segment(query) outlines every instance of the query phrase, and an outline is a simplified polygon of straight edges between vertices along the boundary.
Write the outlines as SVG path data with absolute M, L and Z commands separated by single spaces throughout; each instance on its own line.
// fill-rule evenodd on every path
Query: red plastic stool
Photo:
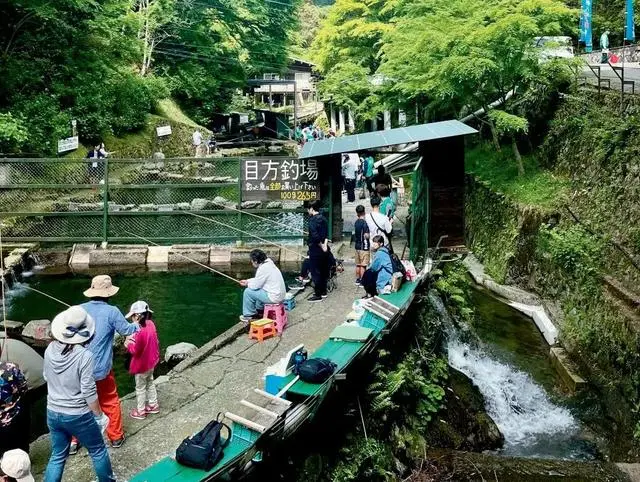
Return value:
M 264 307 L 264 312 L 263 316 L 265 319 L 269 319 L 273 320 L 277 332 L 280 336 L 288 321 L 288 318 L 284 303 L 280 303 L 278 304 L 266 304 Z

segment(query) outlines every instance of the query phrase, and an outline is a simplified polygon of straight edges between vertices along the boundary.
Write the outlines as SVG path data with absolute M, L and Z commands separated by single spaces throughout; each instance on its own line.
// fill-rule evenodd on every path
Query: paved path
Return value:
M 634 83 L 635 94 L 640 94 L 640 67 L 638 63 L 626 63 L 624 66 L 624 75 L 625 81 L 633 81 Z M 600 64 L 600 75 L 602 80 L 608 79 L 610 82 L 611 90 L 615 90 L 620 91 L 621 82 L 618 76 L 608 64 Z M 588 66 L 584 66 L 583 73 L 586 78 L 588 83 L 597 87 L 597 76 Z M 632 92 L 632 85 L 630 84 L 625 85 L 625 92 L 630 93 Z M 622 67 L 622 64 L 613 64 L 617 67 Z M 606 83 L 601 87 L 606 88 Z
M 207 356 L 198 363 L 178 374 L 171 375 L 158 385 L 159 398 L 162 412 L 143 421 L 134 420 L 127 416 L 123 416 L 127 440 L 121 449 L 109 449 L 118 480 L 127 479 L 145 467 L 169 454 L 173 454 L 182 439 L 200 429 L 219 412 L 229 410 L 256 387 L 263 387 L 262 377 L 267 367 L 275 363 L 295 346 L 301 343 L 311 352 L 324 342 L 334 327 L 342 323 L 354 299 L 361 295 L 361 289 L 353 285 L 353 264 L 347 261 L 346 270 L 338 277 L 338 291 L 333 293 L 323 302 L 314 304 L 305 301 L 311 290 L 307 289 L 297 297 L 297 306 L 289 315 L 289 325 L 281 337 L 258 343 L 250 340 L 243 334 L 227 345 Z M 79 454 L 69 458 L 63 480 L 76 482 L 96 480 L 87 452 L 83 449 Z M 41 480 L 50 450 L 48 436 L 43 436 L 32 444 L 31 454 L 36 480 Z M 127 414 L 134 405 L 133 397 L 126 397 L 123 401 L 123 413 Z M 346 246 L 341 255 L 352 258 L 351 251 Z
M 356 200 L 352 203 L 347 203 L 346 191 L 343 195 L 343 199 L 342 214 L 344 223 L 343 226 L 343 232 L 353 232 L 354 230 L 355 222 L 357 218 L 355 210 L 356 206 L 360 204 L 365 207 L 366 212 L 370 212 L 371 208 L 368 194 L 365 199 L 360 199 L 359 196 L 361 188 L 356 189 Z M 405 222 L 408 211 L 408 206 L 405 198 L 397 207 L 393 223 L 394 236 L 402 238 L 406 238 L 407 236 L 405 232 Z

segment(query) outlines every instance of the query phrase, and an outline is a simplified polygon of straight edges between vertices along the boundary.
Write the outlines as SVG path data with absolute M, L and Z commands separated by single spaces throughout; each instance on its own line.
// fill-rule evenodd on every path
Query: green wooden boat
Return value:
M 415 292 L 426 275 L 424 270 L 415 281 L 404 283 L 399 291 L 374 298 L 359 322 L 360 330 L 336 330 L 310 357 L 331 359 L 337 366 L 334 376 L 322 384 L 305 383 L 292 374 L 286 377 L 277 397 L 257 389 L 253 390 L 258 399 L 253 401 L 243 400 L 239 403 L 252 414 L 248 416 L 241 416 L 228 412 L 224 416 L 231 421 L 232 434 L 229 444 L 224 450 L 224 456 L 213 469 L 207 472 L 180 465 L 173 457 L 168 456 L 155 463 L 133 477 L 129 482 L 199 482 L 217 480 L 229 480 L 240 476 L 250 469 L 251 465 L 261 459 L 261 447 L 266 447 L 275 441 L 284 439 L 299 429 L 301 425 L 312 419 L 335 382 L 350 366 L 354 360 L 373 350 L 385 333 L 393 329 L 414 298 Z

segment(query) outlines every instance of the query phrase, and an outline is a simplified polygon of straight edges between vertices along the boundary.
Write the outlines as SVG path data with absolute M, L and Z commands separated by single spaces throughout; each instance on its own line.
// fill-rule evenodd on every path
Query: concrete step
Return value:
M 90 255 L 92 251 L 96 249 L 96 244 L 82 244 L 80 243 L 73 246 L 69 262 L 69 266 L 73 267 L 84 268 L 89 267 L 90 261 Z
M 636 310 L 630 308 L 628 304 L 614 295 L 607 289 L 604 296 L 619 309 L 623 316 L 623 320 L 627 329 L 632 333 L 640 333 L 640 313 Z
M 618 299 L 626 304 L 631 309 L 635 311 L 640 315 L 640 295 L 633 292 L 624 286 L 622 282 L 610 276 L 605 276 L 603 279 L 607 290 Z
M 616 467 L 627 476 L 631 482 L 640 482 L 640 464 L 636 463 L 615 463 Z
M 576 366 L 570 359 L 565 349 L 561 347 L 552 347 L 550 350 L 550 357 L 553 364 L 568 389 L 573 393 L 577 392 L 586 386 L 586 381 L 578 374 Z

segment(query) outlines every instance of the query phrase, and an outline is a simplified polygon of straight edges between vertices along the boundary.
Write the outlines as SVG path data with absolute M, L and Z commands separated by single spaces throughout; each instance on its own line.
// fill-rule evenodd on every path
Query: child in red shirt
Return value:
M 131 307 L 126 317 L 140 325 L 140 330 L 125 341 L 125 345 L 128 351 L 132 355 L 129 372 L 134 375 L 137 407 L 130 411 L 130 416 L 135 419 L 145 419 L 147 414 L 159 414 L 159 406 L 153 376 L 154 369 L 159 361 L 159 342 L 155 325 L 151 318 L 152 311 L 145 301 L 136 301 Z

